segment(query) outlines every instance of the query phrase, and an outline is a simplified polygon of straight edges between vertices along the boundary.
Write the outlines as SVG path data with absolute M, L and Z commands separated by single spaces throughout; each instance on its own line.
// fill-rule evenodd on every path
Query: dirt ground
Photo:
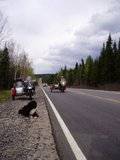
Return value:
M 2 104 L 0 104 L 0 160 L 59 160 L 56 149 L 54 141 L 52 134 L 50 121 L 48 115 L 45 104 L 44 97 L 42 90 L 40 88 L 37 88 L 36 94 L 33 99 L 37 102 L 37 112 L 39 116 L 37 119 L 37 117 L 33 118 L 24 117 L 18 114 L 18 111 L 30 101 L 24 97 L 18 98 L 14 101 L 10 100 Z

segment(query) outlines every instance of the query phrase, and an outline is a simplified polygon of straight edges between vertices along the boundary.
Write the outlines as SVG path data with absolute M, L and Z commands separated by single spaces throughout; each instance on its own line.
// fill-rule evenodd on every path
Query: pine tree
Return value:
M 106 48 L 105 63 L 105 71 L 106 83 L 112 83 L 114 80 L 114 57 L 112 45 L 112 39 L 110 34 L 106 43 Z
M 68 72 L 68 84 L 69 86 L 73 86 L 74 84 L 74 70 L 72 69 L 71 68 Z
M 116 61 L 115 65 L 116 77 L 116 82 L 120 83 L 120 39 L 119 37 L 118 48 L 116 58 L 116 59 L 115 63 Z
M 105 66 L 106 68 L 105 63 L 105 57 L 106 51 L 105 47 L 106 49 L 105 43 L 103 43 L 103 47 L 100 54 L 98 62 L 98 72 L 99 76 L 98 83 L 103 84 L 105 83 L 105 78 L 106 70 Z
M 120 83 L 120 38 L 118 44 L 112 40 L 111 35 L 112 34 L 109 34 L 107 42 L 103 44 L 102 51 L 101 49 L 100 55 L 98 58 L 94 59 L 90 56 L 88 56 L 85 63 L 84 64 L 84 60 L 82 58 L 80 65 L 78 62 L 76 63 L 74 68 L 69 70 L 68 71 L 66 65 L 65 68 L 60 72 L 58 73 L 62 74 L 61 73 L 65 75 L 67 74 L 67 80 L 69 85 L 76 85 L 83 84 L 92 85 L 96 86 L 100 84 L 102 85 L 110 83 L 114 83 L 116 82 Z
M 74 70 L 74 83 L 75 85 L 79 85 L 80 84 L 79 80 L 79 76 L 80 72 L 79 71 L 79 67 L 78 62 L 76 62 Z
M 88 56 L 86 60 L 85 69 L 85 75 L 87 84 L 90 85 L 92 84 L 92 80 L 93 70 L 93 60 L 91 56 Z
M 97 87 L 100 81 L 99 67 L 99 59 L 95 59 L 93 63 L 93 67 L 92 78 L 93 84 L 96 88 Z
M 1 55 L 0 58 L 1 56 L 0 60 L 1 58 L 0 63 L 0 73 L 1 87 L 4 88 L 8 88 L 9 86 L 10 77 L 9 72 L 10 74 L 9 70 L 10 66 L 9 53 L 7 48 L 5 47 L 3 51 L 2 53 L 1 51 Z
M 114 67 L 113 70 L 113 82 L 117 82 L 117 67 L 116 69 L 117 63 L 117 57 L 118 51 L 116 42 L 114 42 L 113 45 L 113 64 L 114 62 L 113 67 Z
M 84 61 L 85 60 L 81 59 L 80 70 L 80 83 L 83 84 L 85 83 L 85 66 Z

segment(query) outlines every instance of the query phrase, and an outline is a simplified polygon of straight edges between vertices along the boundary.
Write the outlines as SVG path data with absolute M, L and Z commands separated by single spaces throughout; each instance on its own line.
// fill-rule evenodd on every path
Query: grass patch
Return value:
M 0 92 L 0 103 L 1 103 L 9 99 L 10 97 L 10 90 L 3 90 L 1 91 Z

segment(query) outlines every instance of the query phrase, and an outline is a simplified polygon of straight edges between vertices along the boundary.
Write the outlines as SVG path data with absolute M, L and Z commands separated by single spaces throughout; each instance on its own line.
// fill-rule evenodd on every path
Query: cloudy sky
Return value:
M 72 0 L 0 0 L 0 9 L 8 18 L 9 26 L 11 30 L 11 37 L 19 43 L 26 50 L 33 62 L 33 66 L 36 73 L 53 73 L 59 70 L 63 66 L 67 65 L 68 67 L 72 67 L 76 61 L 80 62 L 81 58 L 86 58 L 86 56 L 90 54 L 94 57 L 98 55 L 103 42 L 107 39 L 109 33 L 112 33 L 114 39 L 120 38 L 120 0 Z

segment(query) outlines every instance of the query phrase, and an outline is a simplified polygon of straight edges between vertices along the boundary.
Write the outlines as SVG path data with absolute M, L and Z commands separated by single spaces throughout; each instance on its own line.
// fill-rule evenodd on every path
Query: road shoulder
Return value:
M 0 104 L 0 131 L 1 129 L 0 136 L 0 159 L 5 160 L 17 160 L 21 159 L 30 160 L 59 160 L 59 158 L 57 154 L 56 148 L 54 140 L 52 133 L 51 126 L 49 118 L 44 99 L 44 95 L 40 88 L 37 88 L 37 93 L 34 99 L 37 103 L 37 110 L 39 117 L 37 118 L 27 118 L 20 115 L 18 115 L 18 111 L 25 105 L 30 101 L 26 100 L 21 100 L 9 101 L 2 104 Z

